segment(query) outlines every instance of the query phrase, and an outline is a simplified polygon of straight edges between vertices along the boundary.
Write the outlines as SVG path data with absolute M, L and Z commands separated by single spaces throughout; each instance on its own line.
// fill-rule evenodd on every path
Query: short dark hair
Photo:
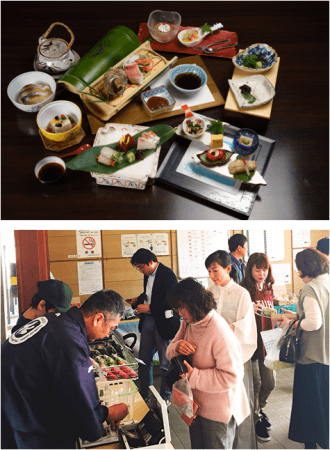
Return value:
M 56 306 L 55 306 L 50 302 L 47 300 L 41 299 L 39 295 L 36 293 L 32 298 L 30 305 L 33 309 L 37 309 L 38 305 L 39 305 L 40 301 L 44 300 L 45 301 L 45 305 L 46 311 L 47 313 L 49 309 L 56 309 Z
M 175 310 L 177 310 L 181 307 L 186 307 L 193 318 L 194 321 L 198 321 L 203 319 L 207 313 L 216 308 L 217 305 L 212 293 L 204 288 L 195 278 L 186 278 L 174 286 L 168 293 L 166 300 L 169 305 Z
M 243 247 L 247 241 L 247 239 L 245 235 L 241 234 L 234 234 L 233 237 L 232 235 L 228 241 L 228 244 L 230 252 L 231 252 L 235 251 L 238 247 L 239 246 Z
M 232 266 L 232 261 L 231 257 L 229 253 L 223 250 L 217 250 L 206 258 L 205 263 L 206 269 L 208 269 L 212 263 L 217 263 L 224 268 L 225 268 L 229 266 L 231 267 L 231 271 L 229 272 L 229 276 L 234 279 L 234 281 L 238 284 L 239 280 L 238 274 L 236 268 Z
M 327 255 L 329 255 L 329 237 L 325 237 L 325 238 L 320 239 L 317 243 L 316 249 L 323 253 Z
M 137 264 L 149 264 L 150 261 L 157 262 L 158 262 L 156 255 L 149 250 L 148 249 L 140 248 L 133 255 L 131 259 L 131 263 L 134 267 Z
M 112 290 L 101 290 L 91 295 L 82 305 L 80 309 L 86 317 L 90 316 L 97 313 L 105 313 L 110 316 L 110 320 L 115 319 L 119 316 L 123 316 L 125 309 L 123 299 L 121 295 L 116 292 Z M 106 316 L 106 321 L 108 318 Z
M 329 272 L 329 265 L 326 259 L 326 257 L 321 255 L 317 250 L 308 248 L 296 254 L 296 265 L 298 270 L 302 272 L 301 278 L 307 277 L 315 278 L 321 275 Z

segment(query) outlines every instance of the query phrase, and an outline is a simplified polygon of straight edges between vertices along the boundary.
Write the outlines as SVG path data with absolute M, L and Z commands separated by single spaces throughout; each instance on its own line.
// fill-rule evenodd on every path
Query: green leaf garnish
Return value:
M 214 121 L 210 120 L 211 124 L 208 128 L 207 131 L 212 133 L 215 134 L 220 134 L 224 135 L 224 128 L 222 123 L 219 118 L 217 121 Z
M 250 100 L 247 102 L 250 104 L 255 102 L 256 100 L 256 98 L 252 95 L 247 93 L 243 93 L 241 94 L 246 100 Z
M 116 162 L 115 166 L 109 166 L 102 164 L 97 161 L 96 157 L 99 156 L 102 149 L 105 145 L 100 146 L 91 147 L 75 157 L 65 165 L 70 169 L 106 174 L 112 174 L 124 168 L 140 162 L 139 160 L 135 160 L 131 163 L 127 157 L 127 154 L 122 156 L 122 160 L 120 162 Z M 149 131 L 153 131 L 160 137 L 160 141 L 157 147 L 159 147 L 174 135 L 177 128 L 173 128 L 167 125 L 155 125 L 132 136 L 137 141 L 138 137 Z M 157 150 L 155 149 L 147 149 L 142 151 L 144 158 L 148 157 L 151 154 Z M 106 145 L 106 146 L 118 151 L 118 142 Z M 136 147 L 130 150 L 131 153 L 136 153 Z
M 256 69 L 255 68 L 257 67 L 258 57 L 257 55 L 245 55 L 247 56 L 242 56 L 243 64 L 243 66 L 250 68 Z
M 250 180 L 255 173 L 255 171 L 250 171 L 250 176 L 248 176 L 246 172 L 242 172 L 237 174 L 234 174 L 233 177 L 238 180 L 247 182 L 250 181 Z
M 201 27 L 202 34 L 208 33 L 209 32 L 213 34 L 213 32 L 211 28 L 211 26 L 206 23 Z

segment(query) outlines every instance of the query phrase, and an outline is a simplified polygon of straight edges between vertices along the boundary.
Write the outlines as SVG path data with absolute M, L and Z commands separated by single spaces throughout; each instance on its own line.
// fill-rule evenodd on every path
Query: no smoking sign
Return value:
M 77 232 L 77 252 L 78 258 L 95 257 L 102 257 L 101 242 L 101 238 L 100 231 L 93 231 L 81 230 Z

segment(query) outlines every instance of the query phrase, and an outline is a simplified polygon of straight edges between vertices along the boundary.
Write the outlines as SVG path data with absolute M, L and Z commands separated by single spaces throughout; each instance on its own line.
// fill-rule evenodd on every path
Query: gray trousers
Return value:
M 207 419 L 198 415 L 189 429 L 191 444 L 191 449 L 232 449 L 235 435 L 236 426 L 236 422 L 233 415 L 228 423 L 224 423 Z
M 275 387 L 275 371 L 267 368 L 264 364 L 264 360 L 262 359 L 252 360 L 253 381 L 254 391 L 254 414 L 255 424 L 261 417 L 260 410 L 266 406 L 268 398 Z

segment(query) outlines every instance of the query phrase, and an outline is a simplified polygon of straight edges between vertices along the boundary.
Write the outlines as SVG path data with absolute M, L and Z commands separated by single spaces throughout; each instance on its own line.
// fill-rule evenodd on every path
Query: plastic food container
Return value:
M 142 93 L 141 96 L 144 108 L 146 109 L 151 116 L 155 116 L 161 114 L 174 108 L 176 102 L 165 86 L 161 86 Z M 169 104 L 164 105 L 160 99 L 164 99 Z
M 127 405 L 129 412 L 127 416 L 123 420 L 123 422 L 127 422 L 133 420 L 134 405 L 135 397 L 135 393 L 139 390 L 133 380 L 126 379 L 128 380 L 104 381 L 97 381 L 96 383 L 100 400 L 106 407 L 111 406 L 115 404 L 121 403 L 125 403 Z
M 176 12 L 170 11 L 154 10 L 149 16 L 148 23 L 147 23 L 150 34 L 155 40 L 161 43 L 167 43 L 173 40 L 177 34 L 179 30 L 181 22 L 181 15 Z

